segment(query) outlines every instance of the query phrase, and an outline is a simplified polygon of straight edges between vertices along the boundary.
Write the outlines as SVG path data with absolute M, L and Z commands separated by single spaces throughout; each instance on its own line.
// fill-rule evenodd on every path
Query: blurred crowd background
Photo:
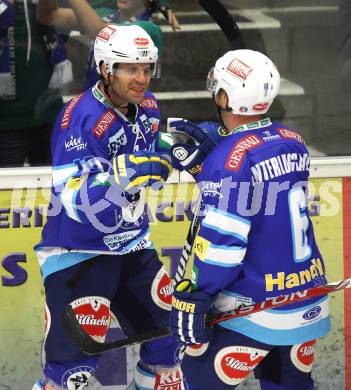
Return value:
M 63 104 L 92 84 L 95 78 L 91 44 L 98 31 L 107 23 L 144 23 L 149 19 L 157 25 L 147 30 L 159 48 L 162 71 L 161 79 L 152 80 L 151 89 L 160 102 L 163 123 L 170 117 L 182 117 L 197 122 L 216 119 L 216 113 L 204 83 L 208 72 L 216 59 L 231 47 L 216 23 L 199 5 L 196 0 L 0 0 L 0 167 L 50 165 L 50 142 L 51 128 Z M 276 64 L 282 76 L 281 94 L 269 112 L 271 119 L 282 121 L 303 136 L 313 156 L 338 156 L 351 154 L 351 0 L 221 0 L 239 26 L 246 46 L 266 53 Z

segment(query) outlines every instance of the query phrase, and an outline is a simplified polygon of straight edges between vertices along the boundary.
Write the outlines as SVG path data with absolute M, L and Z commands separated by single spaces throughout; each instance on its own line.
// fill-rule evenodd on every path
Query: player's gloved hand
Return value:
M 172 160 L 174 167 L 180 170 L 185 170 L 195 177 L 200 172 L 201 166 L 206 157 L 212 150 L 215 146 L 215 144 L 200 127 L 193 123 L 184 119 L 168 118 L 168 130 L 172 135 L 174 144 L 171 149 Z
M 198 124 L 198 125 L 207 135 L 216 145 L 218 144 L 229 135 L 221 126 L 219 123 L 210 121 L 205 121 Z
M 130 193 L 137 193 L 142 187 L 150 186 L 156 190 L 162 188 L 162 182 L 166 181 L 172 170 L 172 166 L 168 156 L 159 153 L 146 151 L 138 151 L 131 154 L 123 154 L 114 158 L 112 162 L 115 182 L 120 186 L 123 191 Z
M 213 301 L 212 297 L 207 292 L 197 291 L 190 292 L 191 284 L 191 280 L 185 279 L 176 285 L 173 293 L 172 302 L 172 307 L 170 315 L 170 324 L 171 332 L 181 340 L 184 344 L 198 344 L 207 343 L 209 340 L 209 330 L 206 326 L 206 315 Z

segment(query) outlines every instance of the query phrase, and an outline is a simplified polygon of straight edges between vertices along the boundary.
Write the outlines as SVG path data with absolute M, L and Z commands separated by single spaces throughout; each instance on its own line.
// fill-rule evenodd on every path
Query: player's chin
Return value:
M 145 90 L 130 90 L 129 93 L 129 100 L 130 102 L 135 104 L 139 104 L 144 100 Z
M 120 9 L 127 9 L 128 7 L 128 1 L 124 0 L 117 0 L 117 7 Z

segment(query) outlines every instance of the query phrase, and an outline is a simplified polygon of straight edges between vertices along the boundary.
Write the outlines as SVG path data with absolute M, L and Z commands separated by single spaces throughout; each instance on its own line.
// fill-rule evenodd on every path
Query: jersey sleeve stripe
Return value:
M 326 296 L 320 300 L 312 304 L 301 307 L 298 311 L 294 310 L 285 310 L 265 311 L 254 313 L 248 317 L 244 317 L 236 318 L 223 322 L 221 326 L 249 336 L 264 343 L 278 345 L 287 345 L 301 342 L 319 337 L 325 334 L 330 329 L 329 303 Z M 321 311 L 318 317 L 313 320 L 304 317 L 304 313 L 314 306 L 320 306 Z
M 55 186 L 65 183 L 68 179 L 78 173 L 78 168 L 76 164 L 64 164 L 66 165 L 57 166 L 53 167 L 52 178 L 54 187 Z
M 81 223 L 83 222 L 81 220 L 76 209 L 76 202 L 79 191 L 78 189 L 71 189 L 66 186 L 65 187 L 60 196 L 61 201 L 65 209 L 68 216 L 74 220 Z
M 214 208 L 210 208 L 207 213 L 202 223 L 203 226 L 221 233 L 226 235 L 230 235 L 235 237 L 246 243 L 248 235 L 250 228 L 250 222 L 244 219 L 233 214 L 227 213 Z
M 211 245 L 207 250 L 205 255 L 204 262 L 214 265 L 225 267 L 230 267 L 240 265 L 244 257 L 246 252 L 246 248 L 236 247 L 227 247 L 223 250 L 224 246 L 219 246 Z

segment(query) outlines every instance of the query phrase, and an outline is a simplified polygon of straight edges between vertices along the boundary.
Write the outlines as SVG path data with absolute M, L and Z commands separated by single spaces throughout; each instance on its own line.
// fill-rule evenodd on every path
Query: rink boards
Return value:
M 39 241 L 49 198 L 50 170 L 42 168 L 0 170 L 0 353 L 0 390 L 28 390 L 32 384 L 41 374 L 41 349 L 44 330 L 44 294 L 41 284 L 41 277 L 35 254 L 32 249 L 33 245 Z M 309 190 L 309 210 L 314 226 L 318 243 L 326 263 L 328 280 L 334 281 L 351 276 L 351 167 L 349 159 L 314 159 L 311 171 L 313 178 Z M 196 200 L 197 190 L 193 184 L 175 175 L 160 193 L 149 193 L 147 211 L 151 220 L 151 226 L 154 242 L 170 272 L 174 273 L 192 216 L 191 202 Z M 332 389 L 351 389 L 351 292 L 340 292 L 331 296 L 331 305 L 333 328 L 329 335 L 320 341 L 317 349 L 314 376 L 318 385 L 325 390 Z M 132 379 L 132 369 L 135 358 L 135 350 L 110 352 L 99 364 L 97 380 L 89 389 L 109 389 L 120 390 L 125 389 Z M 122 332 L 117 327 L 111 331 L 113 337 L 119 336 Z M 250 380 L 243 388 L 256 389 Z M 112 363 L 116 358 L 118 367 Z

